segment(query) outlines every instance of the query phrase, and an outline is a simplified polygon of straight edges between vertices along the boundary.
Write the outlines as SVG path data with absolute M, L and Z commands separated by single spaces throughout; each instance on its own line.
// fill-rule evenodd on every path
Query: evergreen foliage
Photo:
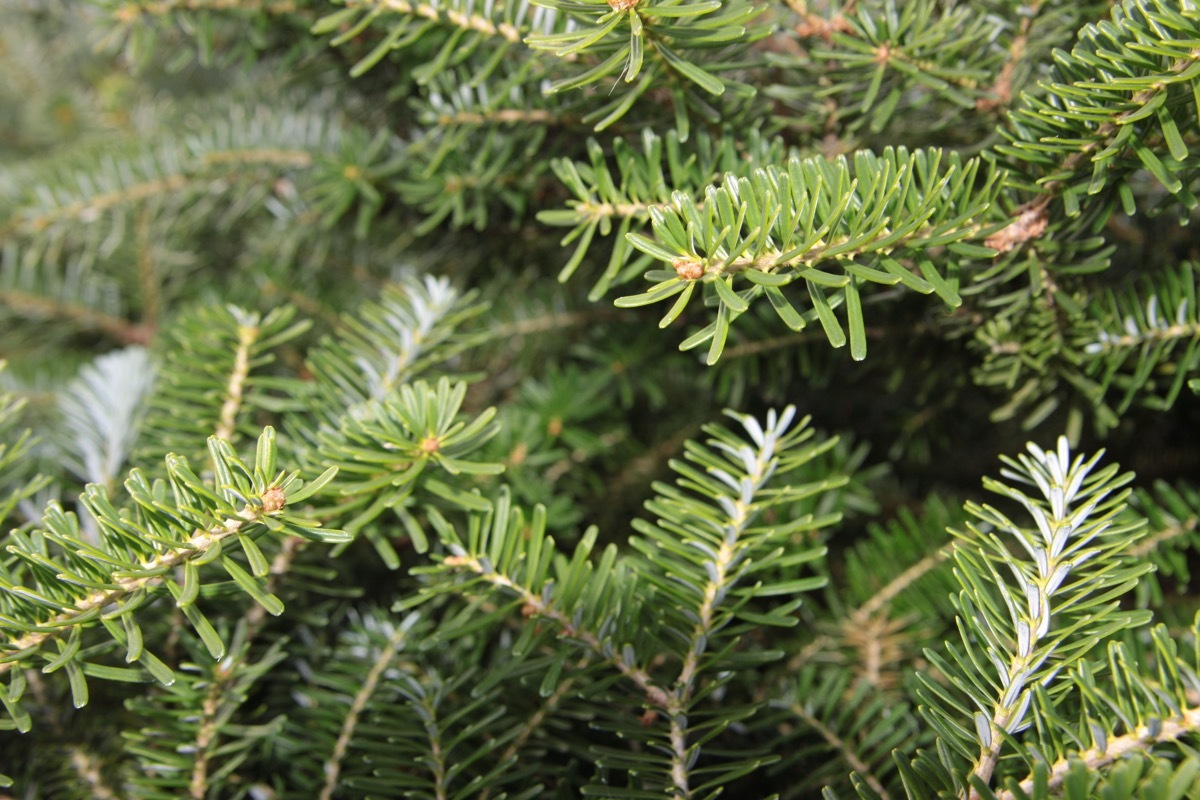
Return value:
M 1200 9 L 1193 0 L 982 0 L 89 0 L 3 0 L 0 20 L 0 786 L 18 798 L 816 798 L 994 800 L 1200 797 L 1200 604 L 1190 586 L 1200 539 L 1200 252 L 1188 235 L 1200 182 Z

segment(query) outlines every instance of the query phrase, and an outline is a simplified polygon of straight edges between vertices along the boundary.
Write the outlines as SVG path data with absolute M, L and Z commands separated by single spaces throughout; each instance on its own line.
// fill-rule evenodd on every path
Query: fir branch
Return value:
M 541 594 L 523 586 L 504 575 L 478 557 L 466 554 L 445 556 L 442 563 L 448 567 L 462 570 L 477 576 L 486 583 L 516 597 L 525 616 L 535 616 L 547 619 L 556 625 L 561 635 L 582 643 L 596 658 L 598 662 L 607 664 L 631 682 L 644 697 L 648 704 L 666 711 L 671 709 L 672 701 L 669 693 L 655 684 L 653 678 L 645 669 L 628 662 L 622 654 L 611 652 L 597 633 L 578 624 L 571 614 L 545 601 Z
M 1088 359 L 1087 369 L 1095 384 L 1084 384 L 1093 403 L 1103 407 L 1108 391 L 1115 389 L 1122 393 L 1115 407 L 1116 414 L 1123 414 L 1136 399 L 1151 407 L 1170 408 L 1182 392 L 1188 376 L 1200 368 L 1200 292 L 1195 267 L 1188 261 L 1175 267 L 1165 269 L 1152 279 L 1143 279 L 1137 287 L 1128 285 L 1110 293 L 1105 303 L 1094 303 L 1088 310 L 1089 319 L 1079 325 L 1083 352 Z
M 120 317 L 96 311 L 81 305 L 57 300 L 33 293 L 10 288 L 0 288 L 0 301 L 19 316 L 62 320 L 73 326 L 86 330 L 97 331 L 119 343 L 129 345 L 148 345 L 153 336 L 153 331 L 142 324 L 134 323 Z
M 73 223 L 91 223 L 117 208 L 139 204 L 162 196 L 205 187 L 214 179 L 235 182 L 249 175 L 240 168 L 266 166 L 284 169 L 308 168 L 313 164 L 312 154 L 305 151 L 267 148 L 260 150 L 235 150 L 203 153 L 188 171 L 158 177 L 117 187 L 107 192 L 89 193 L 77 199 L 66 196 L 55 197 L 55 202 L 26 210 L 15 215 L 5 228 L 0 228 L 0 241 L 14 234 L 30 235 L 40 234 L 50 229 Z M 226 171 L 212 172 L 212 167 L 235 167 Z
M 666 710 L 670 721 L 671 772 L 678 798 L 687 798 L 693 796 L 689 784 L 690 748 L 688 741 L 687 713 L 691 706 L 697 689 L 697 681 L 701 658 L 720 627 L 720 623 L 714 618 L 717 609 L 737 580 L 736 563 L 744 557 L 744 538 L 751 523 L 758 513 L 754 506 L 766 482 L 777 466 L 775 444 L 791 423 L 790 408 L 777 421 L 772 411 L 758 442 L 759 448 L 752 458 L 744 458 L 744 473 L 741 477 L 740 495 L 722 507 L 728 516 L 719 523 L 724 534 L 719 547 L 706 564 L 708 580 L 701 588 L 701 600 L 695 612 L 696 621 L 687 642 L 680 670 Z
M 856 661 L 853 666 L 859 681 L 877 690 L 893 690 L 899 684 L 901 669 L 906 665 L 906 645 L 910 645 L 911 635 L 906 631 L 916 619 L 911 615 L 895 618 L 883 615 L 857 619 L 849 616 L 840 626 L 840 640 L 854 650 Z
M 490 331 L 493 338 L 502 339 L 543 334 L 561 330 L 591 325 L 616 318 L 619 313 L 610 308 L 593 308 L 574 311 L 552 312 L 514 320 L 495 327 Z
M 1065 759 L 1060 760 L 1051 765 L 1048 779 L 1042 780 L 1031 777 L 1021 781 L 1019 790 L 1003 790 L 995 793 L 996 800 L 1020 800 L 1033 795 L 1036 789 L 1052 792 L 1060 791 L 1076 763 L 1081 763 L 1091 771 L 1097 772 L 1132 753 L 1149 753 L 1154 746 L 1179 740 L 1188 735 L 1200 732 L 1200 708 L 1183 708 L 1176 717 L 1160 720 L 1140 726 L 1136 730 L 1121 736 L 1107 738 L 1105 747 L 1094 747 Z
M 207 688 L 197 721 L 197 733 L 195 741 L 196 758 L 191 774 L 189 785 L 190 796 L 195 800 L 205 800 L 209 786 L 208 773 L 211 747 L 218 736 L 221 722 L 218 718 L 222 696 L 227 688 L 222 681 L 214 680 Z M 227 673 L 231 670 L 223 663 L 218 670 Z
M 576 677 L 567 677 L 560 680 L 552 692 L 542 700 L 541 704 L 531 716 L 521 722 L 520 729 L 498 759 L 500 763 L 516 763 L 520 753 L 533 735 L 548 721 L 563 702 L 567 698 L 576 690 Z M 589 659 L 586 657 L 570 667 L 574 671 L 581 674 L 589 667 Z M 493 788 L 488 786 L 481 792 L 479 800 L 489 800 Z
M 1067 217 L 1078 216 L 1081 196 L 1097 194 L 1112 184 L 1120 188 L 1127 211 L 1132 214 L 1133 197 L 1124 183 L 1132 171 L 1145 168 L 1189 209 L 1197 202 L 1177 175 L 1189 162 L 1181 131 L 1194 130 L 1196 121 L 1192 105 L 1166 102 L 1171 88 L 1191 84 L 1200 54 L 1193 44 L 1200 30 L 1197 18 L 1185 10 L 1156 0 L 1128 0 L 1114 7 L 1110 22 L 1085 26 L 1070 54 L 1059 59 L 1045 87 L 1050 93 L 1046 99 L 1023 93 L 1021 106 L 1010 114 L 1011 130 L 1002 131 L 1011 143 L 995 149 L 1007 158 L 1014 171 L 1008 180 L 1039 195 L 1013 213 L 1017 220 L 988 243 L 1002 252 L 1041 235 L 1047 226 L 1052 198 L 1062 196 Z M 1166 165 L 1155 152 L 1165 144 L 1171 155 Z
M 606 269 L 590 293 L 593 300 L 603 295 L 611 285 L 628 280 L 629 262 L 638 256 L 625 234 L 646 228 L 651 208 L 666 209 L 676 192 L 691 195 L 698 208 L 703 206 L 705 188 L 728 173 L 747 178 L 760 165 L 782 162 L 789 154 L 781 140 L 752 133 L 747 141 L 739 142 L 734 136 L 715 136 L 704 130 L 697 131 L 692 144 L 686 149 L 678 131 L 670 131 L 663 137 L 648 129 L 642 132 L 640 152 L 619 136 L 611 144 L 611 162 L 607 149 L 594 139 L 587 140 L 588 161 L 553 159 L 550 166 L 573 197 L 565 203 L 568 208 L 540 211 L 536 219 L 550 226 L 572 226 L 572 230 L 561 240 L 564 246 L 578 240 L 574 251 L 559 274 L 559 281 L 567 281 L 576 271 L 589 251 L 597 233 L 603 237 L 614 236 L 613 249 Z
M 1005 60 L 995 79 L 986 90 L 983 97 L 976 100 L 976 108 L 985 111 L 995 111 L 1008 108 L 1014 98 L 1014 77 L 1018 65 L 1026 55 L 1029 44 L 1031 29 L 1042 10 L 1045 0 L 1033 0 L 1024 7 L 1015 35 L 1008 44 Z
M 264 315 L 231 305 L 201 304 L 180 314 L 163 333 L 170 345 L 159 371 L 158 391 L 151 399 L 145 427 L 151 434 L 149 442 L 140 449 L 143 461 L 159 461 L 172 451 L 197 462 L 209 455 L 195 446 L 211 436 L 238 444 L 251 430 L 251 417 L 255 412 L 277 411 L 290 405 L 268 370 L 280 350 L 310 328 L 306 320 L 297 320 L 294 307 L 280 305 Z
M 448 128 L 463 125 L 473 125 L 477 126 L 497 124 L 501 125 L 560 124 L 566 120 L 548 110 L 539 109 L 503 108 L 490 111 L 477 112 L 467 111 L 443 112 L 436 117 L 435 124 L 440 127 Z
M 97 590 L 79 597 L 72 604 L 72 608 L 39 621 L 38 626 L 47 630 L 34 630 L 3 642 L 4 649 L 9 653 L 23 656 L 66 632 L 72 630 L 73 626 L 96 617 L 98 611 L 144 589 L 161 584 L 161 576 L 188 561 L 203 557 L 218 548 L 220 542 L 238 534 L 248 525 L 259 523 L 265 515 L 262 505 L 246 505 L 236 517 L 230 518 L 209 528 L 196 530 L 190 537 L 179 542 L 178 547 L 143 562 L 137 562 L 132 569 L 141 575 L 113 578 L 111 589 Z M 11 593 L 44 602 L 38 594 L 22 587 L 6 587 Z M 20 661 L 2 661 L 0 665 L 0 675 L 19 665 Z
M 261 574 L 256 562 L 263 557 L 251 537 L 268 529 L 323 541 L 345 541 L 341 532 L 317 530 L 318 522 L 294 516 L 284 509 L 290 497 L 295 503 L 317 491 L 335 475 L 334 469 L 302 488 L 296 473 L 275 475 L 276 452 L 273 430 L 267 428 L 261 436 L 253 468 L 240 461 L 226 443 L 211 439 L 209 445 L 216 478 L 212 488 L 193 474 L 184 459 L 169 455 L 167 469 L 176 505 L 167 505 L 164 485 L 153 486 L 138 469 L 133 470 L 125 484 L 138 513 L 118 512 L 102 487 L 90 485 L 80 499 L 101 528 L 97 543 L 82 541 L 74 518 L 52 502 L 43 519 L 46 530 L 32 537 L 11 533 L 9 550 L 20 569 L 0 563 L 0 600 L 7 637 L 0 645 L 7 658 L 0 662 L 0 675 L 20 667 L 50 640 L 69 639 L 58 659 L 44 656 L 54 669 L 67 666 L 77 706 L 88 699 L 82 673 L 72 657 L 79 653 L 81 629 L 96 622 L 104 608 L 115 605 L 119 612 L 101 620 L 114 639 L 127 646 L 131 661 L 139 660 L 165 685 L 174 681 L 170 669 L 142 649 L 141 635 L 129 616 L 151 591 L 169 589 L 215 658 L 227 650 L 209 622 L 192 606 L 199 592 L 198 565 L 219 557 L 225 570 L 244 591 L 277 614 L 283 606 L 222 551 L 222 543 L 235 538 L 246 552 L 253 572 Z M 183 586 L 175 582 L 174 571 L 182 566 Z M 60 549 L 52 558 L 45 543 L 52 542 Z M 118 618 L 126 628 L 113 627 L 112 618 Z
M 411 615 L 403 624 L 397 625 L 378 653 L 358 690 L 350 702 L 331 753 L 324 763 L 322 771 L 325 779 L 319 794 L 320 800 L 330 800 L 339 786 L 339 776 L 357 725 L 385 673 L 400 651 L 408 634 L 417 621 L 417 616 Z M 438 798 L 445 797 L 439 790 Z
M 243 779 L 234 771 L 258 749 L 267 747 L 281 733 L 285 716 L 278 714 L 263 723 L 248 724 L 235 717 L 239 713 L 258 715 L 248 701 L 287 656 L 279 641 L 251 662 L 249 649 L 240 629 L 228 655 L 216 663 L 190 664 L 177 681 L 146 696 L 133 698 L 128 705 L 133 719 L 142 722 L 125 735 L 126 754 L 133 758 L 135 769 L 127 770 L 127 789 L 133 797 L 161 796 L 184 797 L 200 800 L 211 797 L 214 784 L 236 783 Z M 202 643 L 187 635 L 183 638 L 193 658 L 201 657 Z
M 156 370 L 147 351 L 138 346 L 100 356 L 82 367 L 76 377 L 58 393 L 58 404 L 63 425 L 59 434 L 51 439 L 59 451 L 59 459 L 85 482 L 98 484 L 110 491 L 133 448 L 143 424 L 146 402 L 156 382 Z
M 788 705 L 788 710 L 814 730 L 838 753 L 855 774 L 859 775 L 882 800 L 890 800 L 891 796 L 884 785 L 848 742 L 841 738 L 798 702 Z
M 975 785 L 989 785 L 1003 746 L 1031 723 L 1026 719 L 1034 696 L 1062 670 L 1084 658 L 1094 643 L 1110 633 L 1142 623 L 1147 614 L 1121 611 L 1116 598 L 1136 585 L 1138 577 L 1152 566 L 1123 560 L 1124 553 L 1141 532 L 1141 524 L 1115 525 L 1128 492 L 1117 491 L 1131 476 L 1119 476 L 1115 464 L 1094 472 L 1101 455 L 1072 457 L 1066 439 L 1060 437 L 1056 451 L 1045 451 L 1032 444 L 1020 460 L 1006 459 L 1002 474 L 1010 483 L 986 480 L 987 488 L 1020 505 L 1037 524 L 1033 529 L 1017 525 L 995 508 L 968 503 L 966 509 L 997 533 L 985 533 L 971 525 L 954 552 L 961 591 L 955 599 L 964 651 L 950 648 L 949 658 L 929 650 L 930 661 L 975 708 L 973 737 L 953 719 L 959 714 L 948 707 L 946 691 L 922 675 L 924 714 L 945 741 L 967 756 L 974 744 L 978 749 L 968 773 Z M 1030 560 L 1016 559 L 1000 533 L 1013 537 Z M 963 796 L 978 800 L 980 793 L 973 788 Z M 959 768 L 948 762 L 941 765 L 952 772 Z M 1011 582 L 1001 575 L 1011 571 Z
M 880 156 L 859 151 L 852 167 L 847 160 L 792 159 L 784 169 L 773 165 L 747 179 L 728 174 L 720 187 L 709 187 L 702 209 L 687 194 L 675 193 L 671 207 L 650 210 L 655 239 L 629 232 L 627 239 L 637 249 L 670 267 L 645 274 L 654 283 L 646 293 L 617 299 L 618 307 L 635 307 L 676 299 L 659 324 L 667 327 L 688 307 L 698 285 L 717 307 L 716 320 L 683 342 L 681 350 L 709 343 L 707 363 L 712 366 L 722 355 L 731 323 L 749 309 L 750 303 L 766 295 L 777 315 L 793 331 L 801 331 L 809 320 L 819 320 L 832 346 L 849 345 L 854 360 L 865 359 L 867 339 L 860 288 L 869 284 L 898 285 L 923 293 L 935 293 L 953 307 L 961 302 L 951 278 L 938 274 L 927 252 L 941 245 L 963 255 L 990 256 L 992 251 L 967 242 L 988 231 L 988 212 L 999 181 L 995 171 L 976 181 L 980 163 L 951 157 L 943 171 L 940 151 L 887 150 Z M 799 313 L 781 289 L 794 282 L 805 284 L 811 309 Z M 833 312 L 845 305 L 849 339 Z M 735 280 L 749 284 L 736 291 Z
M 852 610 L 847 616 L 851 625 L 868 620 L 885 611 L 895 598 L 927 573 L 938 567 L 953 555 L 956 544 L 952 543 L 917 561 L 889 581 L 866 602 Z
M 1147 557 L 1160 549 L 1166 544 L 1194 533 L 1200 528 L 1200 516 L 1194 515 L 1178 521 L 1154 531 L 1137 543 L 1130 551 L 1131 557 L 1139 559 Z
M 100 274 L 81 259 L 73 258 L 63 262 L 40 256 L 37 251 L 29 248 L 21 249 L 10 241 L 0 252 L 0 303 L 10 315 L 27 320 L 57 322 L 59 329 L 99 332 L 121 344 L 147 344 L 154 332 L 147 324 L 131 322 L 126 318 L 119 287 L 112 278 Z M 46 330 L 52 330 L 57 326 L 47 325 Z
M 151 214 L 144 208 L 137 213 L 135 241 L 138 282 L 142 303 L 142 324 L 152 333 L 157 331 L 158 322 L 162 312 L 162 298 L 161 285 L 157 273 L 151 237 L 152 227 Z

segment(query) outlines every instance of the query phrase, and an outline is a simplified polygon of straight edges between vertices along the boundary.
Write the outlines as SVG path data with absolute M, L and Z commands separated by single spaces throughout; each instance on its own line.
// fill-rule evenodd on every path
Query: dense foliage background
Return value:
M 1200 307 L 1191 222 L 1200 167 L 1200 13 L 1191 2 L 747 2 L 743 0 L 437 0 L 0 0 L 0 430 L 0 635 L 0 767 L 15 797 L 713 797 L 853 797 L 1200 797 L 1200 681 L 1189 565 L 1200 515 Z

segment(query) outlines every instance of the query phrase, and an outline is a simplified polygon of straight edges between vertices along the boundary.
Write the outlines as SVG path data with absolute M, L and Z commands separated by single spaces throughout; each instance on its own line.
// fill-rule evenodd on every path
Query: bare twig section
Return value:
M 1022 207 L 1013 222 L 985 239 L 983 244 L 1002 253 L 1009 252 L 1019 245 L 1041 236 L 1046 229 L 1049 219 L 1048 210 L 1050 195 L 1044 195 L 1037 200 Z
M 319 795 L 320 800 L 330 800 L 338 786 L 339 775 L 351 740 L 363 712 L 384 674 L 394 659 L 409 629 L 401 625 L 395 629 L 373 664 L 362 686 L 353 698 L 332 753 L 324 765 L 325 782 Z
M 858 773 L 869 786 L 884 800 L 890 800 L 890 795 L 880 780 L 874 775 L 869 766 L 846 741 L 841 738 L 799 703 L 794 703 L 789 706 L 789 710 L 813 729 L 832 747 L 839 752 L 854 772 Z
M 208 769 L 210 748 L 218 733 L 217 717 L 226 686 L 226 682 L 217 680 L 212 682 L 202 703 L 200 718 L 196 740 L 196 756 L 189 785 L 190 796 L 195 800 L 203 800 L 207 796 L 208 784 Z M 232 675 L 235 671 L 230 669 L 226 675 Z
M 260 330 L 257 326 L 238 325 L 239 340 L 235 355 L 234 365 L 227 383 L 224 401 L 219 415 L 217 427 L 214 432 L 216 438 L 230 441 L 236 431 L 237 415 L 243 404 L 245 383 L 250 370 L 250 351 L 259 336 Z
M 162 300 L 154 260 L 154 252 L 151 234 L 152 222 L 150 212 L 144 208 L 137 214 L 136 235 L 137 268 L 138 280 L 143 306 L 142 314 L 143 324 L 152 330 L 156 329 L 161 313 Z
M 1022 8 L 1022 18 L 1016 34 L 1009 46 L 1007 58 L 990 90 L 991 96 L 976 101 L 976 110 L 993 111 L 1005 108 L 1013 101 L 1013 78 L 1017 64 L 1025 54 L 1028 43 L 1029 33 L 1036 18 L 1041 10 L 1042 0 L 1034 0 Z
M 91 797 L 95 800 L 117 800 L 118 796 L 102 779 L 99 761 L 90 753 L 79 746 L 70 748 L 70 765 L 75 773 L 86 787 Z
M 1196 516 L 1179 521 L 1174 525 L 1168 526 L 1139 541 L 1136 545 L 1129 550 L 1129 555 L 1135 559 L 1141 559 L 1154 552 L 1164 543 L 1195 531 L 1200 521 Z
M 497 124 L 537 124 L 548 125 L 570 121 L 553 112 L 543 109 L 520 109 L 510 108 L 476 112 L 463 111 L 451 114 L 447 113 L 438 115 L 438 126 Z
M 484 16 L 469 14 L 450 9 L 443 10 L 432 4 L 420 3 L 411 3 L 406 0 L 348 0 L 347 6 L 353 8 L 376 9 L 420 17 L 438 22 L 447 21 L 457 27 L 482 33 L 489 36 L 496 36 L 515 44 L 521 44 L 524 34 L 516 27 L 509 23 L 496 23 Z
M 133 0 L 119 7 L 112 12 L 115 19 L 123 24 L 136 24 L 142 17 L 153 16 L 164 16 L 176 11 L 209 11 L 232 12 L 239 11 L 261 13 L 272 15 L 292 15 L 302 13 L 302 9 L 292 0 Z
M 496 338 L 533 335 L 566 328 L 579 327 L 619 317 L 618 309 L 602 308 L 578 311 L 546 314 L 505 324 L 492 329 L 492 335 Z
M 1176 718 L 1163 720 L 1156 735 L 1148 726 L 1142 726 L 1130 734 L 1109 739 L 1104 749 L 1092 748 L 1076 755 L 1075 759 L 1082 761 L 1092 772 L 1113 763 L 1125 755 L 1134 752 L 1148 751 L 1154 745 L 1176 740 L 1187 734 L 1194 733 L 1200 730 L 1200 708 L 1187 708 Z M 1049 791 L 1054 794 L 1061 788 L 1071 767 L 1072 760 L 1063 759 L 1057 762 L 1052 767 L 1048 784 Z M 1020 783 L 1022 794 L 1006 791 L 996 792 L 997 800 L 1015 800 L 1019 797 L 1027 797 L 1033 794 L 1035 784 L 1033 778 L 1027 778 Z M 978 796 L 972 792 L 973 798 Z
M 60 320 L 70 323 L 86 330 L 98 331 L 123 344 L 148 344 L 154 335 L 151 326 L 131 322 L 123 318 L 99 312 L 81 305 L 61 301 L 33 293 L 6 288 L 0 290 L 0 303 L 18 314 Z

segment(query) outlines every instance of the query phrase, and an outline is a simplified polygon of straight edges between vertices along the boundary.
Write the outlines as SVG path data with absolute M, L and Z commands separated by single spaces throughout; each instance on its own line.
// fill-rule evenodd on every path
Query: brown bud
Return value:
M 1034 205 L 1025 208 L 1015 220 L 1006 227 L 988 237 L 984 242 L 985 246 L 990 247 L 1001 253 L 1008 252 L 1018 245 L 1042 235 L 1047 226 L 1048 216 L 1046 205 Z
M 693 281 L 701 279 L 704 274 L 704 266 L 702 262 L 697 259 L 687 258 L 680 258 L 672 261 L 672 266 L 675 270 L 680 278 L 684 280 Z
M 286 495 L 282 488 L 274 486 L 266 490 L 261 497 L 262 508 L 265 513 L 272 513 L 277 512 L 284 508 L 286 501 Z

